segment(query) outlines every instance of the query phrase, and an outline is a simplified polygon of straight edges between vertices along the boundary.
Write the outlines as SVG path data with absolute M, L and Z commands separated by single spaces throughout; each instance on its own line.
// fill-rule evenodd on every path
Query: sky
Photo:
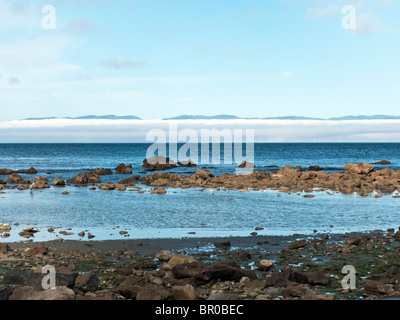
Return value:
M 376 114 L 399 115 L 400 87 L 400 50 L 399 31 L 400 1 L 390 0 L 80 0 L 0 0 L 0 122 L 35 117 L 74 117 L 86 115 L 134 115 L 150 120 L 186 114 L 199 115 L 231 114 L 242 117 L 307 116 L 325 118 L 348 115 L 372 115 Z M 347 11 L 341 12 L 346 5 L 354 9 L 355 19 Z M 49 5 L 54 11 L 46 11 Z

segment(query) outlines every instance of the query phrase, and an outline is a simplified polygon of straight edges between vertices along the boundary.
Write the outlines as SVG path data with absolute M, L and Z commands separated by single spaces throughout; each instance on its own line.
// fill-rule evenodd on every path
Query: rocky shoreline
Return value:
M 316 234 L 312 236 L 293 235 L 285 237 L 270 236 L 190 239 L 160 239 L 97 241 L 52 241 L 44 243 L 21 243 L 0 244 L 0 299 L 5 300 L 286 300 L 345 300 L 400 299 L 399 269 L 400 265 L 400 233 L 392 229 L 384 232 L 354 233 L 339 235 Z M 47 265 L 54 266 L 57 273 L 57 289 L 43 290 L 41 283 L 44 276 L 41 269 Z M 356 289 L 343 289 L 342 280 L 347 274 L 342 272 L 345 265 L 352 265 L 356 271 Z
M 130 187 L 129 191 L 145 192 L 139 184 L 152 187 L 151 193 L 166 194 L 165 188 L 200 188 L 200 192 L 206 189 L 227 190 L 238 190 L 242 192 L 272 190 L 289 193 L 294 192 L 303 192 L 310 193 L 303 197 L 313 197 L 312 193 L 320 191 L 348 194 L 356 193 L 362 196 L 370 196 L 375 192 L 374 197 L 380 197 L 386 194 L 392 194 L 395 198 L 400 197 L 400 170 L 396 171 L 389 168 L 384 168 L 380 170 L 375 170 L 375 165 L 363 163 L 354 164 L 350 163 L 343 168 L 343 172 L 324 172 L 317 166 L 313 166 L 308 169 L 304 169 L 299 166 L 293 167 L 289 165 L 276 171 L 267 172 L 263 170 L 257 170 L 252 163 L 244 162 L 238 169 L 237 174 L 224 174 L 216 176 L 209 171 L 201 168 L 185 175 L 181 173 L 177 174 L 172 172 L 158 172 L 154 174 L 142 175 L 134 175 L 114 183 L 110 182 L 106 183 L 101 183 L 101 176 L 117 174 L 122 175 L 132 175 L 132 165 L 121 164 L 116 167 L 114 173 L 109 169 L 94 169 L 89 172 L 81 172 L 74 177 L 65 181 L 59 178 L 54 178 L 53 182 L 49 185 L 49 179 L 41 176 L 35 176 L 33 182 L 28 179 L 23 179 L 19 174 L 8 169 L 0 169 L 0 175 L 9 175 L 8 180 L 0 180 L 0 190 L 15 189 L 21 190 L 34 189 L 44 189 L 52 187 L 63 187 L 73 185 L 80 187 L 88 187 L 92 190 L 98 189 L 106 191 L 112 190 L 125 191 Z M 188 167 L 196 167 L 197 165 L 190 161 L 174 164 L 167 157 L 163 163 L 150 164 L 146 158 L 142 166 L 146 169 L 140 174 L 145 174 L 154 171 L 162 171 L 172 169 L 179 166 Z M 37 171 L 33 167 L 23 173 L 34 175 Z M 382 161 L 375 163 L 381 165 L 387 165 L 390 161 Z M 62 193 L 68 194 L 68 191 Z

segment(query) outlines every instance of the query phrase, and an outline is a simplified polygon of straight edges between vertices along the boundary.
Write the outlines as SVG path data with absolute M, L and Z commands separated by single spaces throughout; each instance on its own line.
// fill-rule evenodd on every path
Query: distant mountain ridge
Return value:
M 242 119 L 249 120 L 313 120 L 329 120 L 333 121 L 348 120 L 393 120 L 400 119 L 400 116 L 382 115 L 358 115 L 356 116 L 352 115 L 339 117 L 325 118 L 308 117 L 298 116 L 287 116 L 273 117 L 255 118 L 250 117 L 248 118 L 238 117 L 234 115 L 229 115 L 223 114 L 221 115 L 210 116 L 200 115 L 182 115 L 168 118 L 164 118 L 161 120 L 238 120 Z M 130 115 L 126 116 L 106 115 L 102 115 L 98 116 L 94 115 L 85 115 L 87 116 L 71 117 L 54 117 L 32 118 L 27 118 L 22 120 L 41 120 L 64 119 L 82 119 L 86 120 L 95 119 L 118 120 L 144 120 L 141 118 L 136 116 Z

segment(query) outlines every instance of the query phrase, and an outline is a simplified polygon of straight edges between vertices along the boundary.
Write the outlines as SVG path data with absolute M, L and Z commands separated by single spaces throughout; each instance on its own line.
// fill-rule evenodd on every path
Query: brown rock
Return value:
M 362 174 L 366 175 L 373 171 L 375 167 L 372 165 L 362 162 L 358 164 L 353 164 L 351 163 L 347 164 L 344 168 L 344 172 L 350 174 Z
M 309 243 L 305 240 L 299 240 L 297 241 L 291 242 L 288 246 L 289 249 L 294 250 L 304 247 Z

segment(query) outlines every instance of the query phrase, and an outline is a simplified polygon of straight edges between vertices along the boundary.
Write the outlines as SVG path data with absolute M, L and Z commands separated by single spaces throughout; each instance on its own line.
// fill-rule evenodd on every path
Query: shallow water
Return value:
M 256 233 L 263 235 L 311 234 L 316 230 L 322 233 L 339 233 L 357 231 L 385 230 L 389 228 L 397 228 L 400 224 L 400 200 L 387 195 L 379 199 L 337 193 L 330 195 L 325 192 L 317 192 L 315 198 L 304 198 L 294 193 L 290 194 L 273 191 L 241 193 L 237 191 L 216 191 L 212 193 L 195 189 L 179 189 L 167 188 L 168 193 L 164 195 L 146 193 L 140 194 L 134 191 L 105 191 L 69 186 L 68 187 L 29 191 L 7 190 L 0 197 L 0 222 L 12 224 L 11 236 L 1 241 L 20 241 L 19 231 L 24 228 L 34 226 L 41 231 L 35 235 L 35 240 L 51 240 L 57 236 L 67 239 L 80 239 L 77 233 L 87 230 L 96 236 L 93 240 L 137 238 L 159 238 L 247 236 L 257 227 L 265 228 Z M 27 169 L 32 166 L 39 170 L 38 175 L 46 176 L 51 180 L 57 177 L 68 179 L 80 172 L 99 167 L 113 169 L 120 163 L 133 163 L 134 174 L 142 170 L 139 165 L 143 161 L 148 145 L 134 144 L 130 145 L 1 145 L 0 168 Z M 386 159 L 392 161 L 391 168 L 398 169 L 399 163 L 395 156 L 400 150 L 400 144 L 359 144 L 262 144 L 255 147 L 255 162 L 258 169 L 272 170 L 263 166 L 274 164 L 282 166 L 287 164 L 307 166 L 316 165 L 338 171 L 348 162 L 371 162 Z M 214 165 L 216 169 L 209 169 L 217 174 L 234 171 L 237 165 Z M 126 175 L 101 176 L 102 182 L 122 180 Z M 177 172 L 193 171 L 197 168 L 179 168 L 172 171 Z M 75 233 L 69 236 L 58 235 L 62 229 Z M 120 230 L 128 231 L 129 236 L 119 235 Z M 56 228 L 55 233 L 46 232 L 49 227 Z M 61 195 L 62 190 L 70 191 L 70 195 Z M 32 180 L 33 176 L 21 175 Z

